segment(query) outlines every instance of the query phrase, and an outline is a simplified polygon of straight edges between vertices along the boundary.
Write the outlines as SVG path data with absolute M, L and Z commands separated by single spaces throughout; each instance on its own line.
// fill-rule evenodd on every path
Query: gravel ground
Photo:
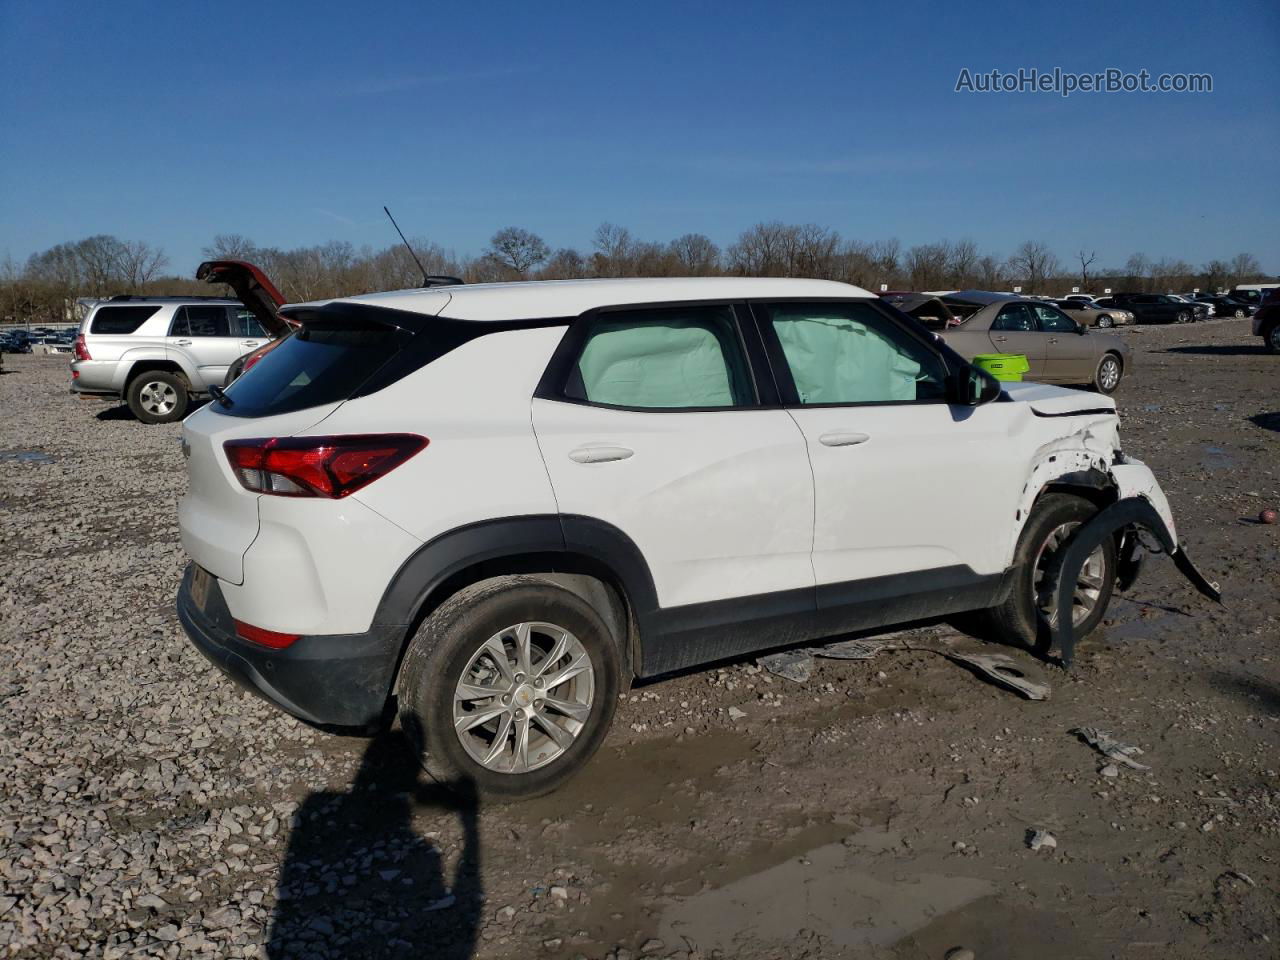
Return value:
M 1026 702 L 925 651 L 886 651 L 867 661 L 820 660 L 803 685 L 772 676 L 748 660 L 643 685 L 625 694 L 612 735 L 587 770 L 558 794 L 523 804 L 483 807 L 419 780 L 395 731 L 370 741 L 321 734 L 240 693 L 188 646 L 172 607 L 183 564 L 174 511 L 185 482 L 176 426 L 142 427 L 123 410 L 70 397 L 65 359 L 7 356 L 0 384 L 0 761 L 0 952 L 23 957 L 550 957 L 939 958 L 961 946 L 981 957 L 1198 957 L 1276 957 L 1280 934 L 1280 810 L 1279 528 L 1252 521 L 1264 505 L 1280 505 L 1280 369 L 1237 320 L 1126 331 L 1137 349 L 1137 369 L 1119 392 L 1126 449 L 1150 463 L 1164 484 L 1191 555 L 1225 586 L 1225 608 L 1203 602 L 1160 557 L 1112 611 L 1069 675 L 1014 653 L 1029 676 L 1053 685 L 1051 701 Z M 1141 770 L 1108 761 L 1069 731 L 1094 725 L 1143 750 Z M 1036 829 L 1054 842 L 1029 849 Z

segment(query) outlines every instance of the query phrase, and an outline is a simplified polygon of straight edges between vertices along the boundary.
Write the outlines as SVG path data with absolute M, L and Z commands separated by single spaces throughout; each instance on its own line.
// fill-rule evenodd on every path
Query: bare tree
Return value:
M 1247 253 L 1240 253 L 1231 259 L 1229 267 L 1230 280 L 1234 283 L 1245 283 L 1259 280 L 1263 275 L 1260 263 L 1254 255 Z
M 241 234 L 217 234 L 210 245 L 203 248 L 202 252 L 205 258 L 210 260 L 225 259 L 254 260 L 257 249 L 256 243 Z
M 163 250 L 151 246 L 144 241 L 121 242 L 119 249 L 119 269 L 130 290 L 137 291 L 157 277 L 160 271 L 168 265 L 169 261 Z
M 966 238 L 951 244 L 947 265 L 948 285 L 960 288 L 971 288 L 976 282 L 979 257 L 977 244 L 974 240 Z
M 1010 268 L 1023 282 L 1027 293 L 1035 293 L 1044 289 L 1046 279 L 1056 273 L 1059 268 L 1058 258 L 1041 242 L 1026 241 L 1017 248 L 1009 261 Z
M 900 266 L 901 246 L 897 237 L 873 242 L 871 249 L 871 255 L 875 263 L 875 267 L 879 275 L 879 281 L 895 287 L 900 277 Z
M 926 290 L 937 289 L 945 284 L 950 248 L 946 242 L 913 246 L 908 250 L 903 264 L 910 286 L 915 290 Z
M 509 269 L 522 279 L 527 278 L 531 268 L 546 260 L 550 254 L 550 249 L 543 239 L 535 234 L 522 228 L 512 226 L 499 230 L 491 239 L 486 255 L 504 267 Z
M 605 277 L 619 277 L 628 275 L 635 242 L 627 229 L 606 221 L 600 224 L 595 231 L 592 244 L 596 251 L 592 258 L 595 275 Z
M 1139 252 L 1131 255 L 1126 262 L 1124 270 L 1124 279 L 1126 287 L 1133 291 L 1146 292 L 1149 285 L 1150 262 L 1144 253 Z
M 1204 288 L 1215 292 L 1226 288 L 1229 284 L 1231 269 L 1230 265 L 1224 261 L 1216 259 L 1208 261 L 1202 268 L 1200 278 Z
M 585 259 L 580 252 L 571 248 L 560 248 L 553 253 L 540 271 L 540 278 L 553 280 L 582 278 L 588 276 L 588 267 Z
M 670 254 L 683 273 L 689 276 L 701 276 L 712 275 L 718 271 L 720 266 L 720 251 L 717 245 L 706 236 L 700 233 L 686 233 L 670 243 Z
M 1080 265 L 1081 292 L 1087 292 L 1089 285 L 1089 276 L 1088 269 L 1096 259 L 1096 251 L 1091 251 L 1087 253 L 1082 248 L 1077 255 Z
M 976 266 L 978 288 L 995 292 L 1009 286 L 1008 277 L 997 257 L 990 255 L 984 255 L 979 260 Z

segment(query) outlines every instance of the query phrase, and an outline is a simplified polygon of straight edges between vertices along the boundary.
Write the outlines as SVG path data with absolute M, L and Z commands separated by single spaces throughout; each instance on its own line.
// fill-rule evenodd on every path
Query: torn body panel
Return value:
M 1091 553 L 1106 539 L 1122 532 L 1125 536 L 1121 560 L 1122 570 L 1134 561 L 1137 539 L 1133 534 L 1139 527 L 1155 537 L 1166 554 L 1173 558 L 1178 569 L 1202 594 L 1221 604 L 1221 594 L 1217 583 L 1209 580 L 1197 569 L 1176 540 L 1172 524 L 1166 522 L 1149 491 L 1145 494 L 1125 497 L 1103 510 L 1077 530 L 1070 540 L 1059 566 L 1055 605 L 1057 615 L 1052 626 L 1054 645 L 1059 649 L 1063 665 L 1068 667 L 1073 659 L 1075 642 L 1072 613 L 1074 596 L 1082 569 Z M 1154 491 L 1163 502 L 1163 495 L 1156 484 Z M 1164 515 L 1168 513 L 1167 503 L 1163 503 Z M 1136 575 L 1136 564 L 1128 575 Z

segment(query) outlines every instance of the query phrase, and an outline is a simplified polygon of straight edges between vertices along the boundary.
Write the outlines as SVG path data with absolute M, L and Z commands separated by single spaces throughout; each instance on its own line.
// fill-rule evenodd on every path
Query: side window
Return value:
M 175 312 L 168 335 L 172 337 L 186 337 L 190 336 L 190 329 L 187 314 L 187 308 L 183 307 L 179 307 Z
M 243 309 L 236 309 L 236 331 L 234 335 L 252 338 L 266 338 L 267 334 L 263 330 L 260 323 L 251 311 Z
M 946 367 L 940 356 L 915 339 L 888 317 L 869 304 L 847 303 L 808 303 L 763 305 L 781 347 L 802 404 L 902 403 L 945 400 Z
M 1036 315 L 1041 330 L 1054 333 L 1062 332 L 1067 333 L 1074 333 L 1077 329 L 1076 322 L 1054 308 L 1046 305 L 1034 305 L 1033 310 Z
M 991 329 L 997 331 L 1020 332 L 1035 332 L 1036 328 L 1034 318 L 1024 303 L 1010 303 L 1001 308 L 992 324 Z
M 93 334 L 114 335 L 130 335 L 140 328 L 145 321 L 159 311 L 160 306 L 145 306 L 111 307 L 99 307 L 94 314 L 88 331 Z
M 189 329 L 189 335 L 193 337 L 225 337 L 230 335 L 228 320 L 228 309 L 224 306 L 188 306 L 183 308 L 186 315 Z
M 591 319 L 563 392 L 566 397 L 600 405 L 649 409 L 728 408 L 752 405 L 755 397 L 730 306 L 695 307 L 611 312 Z

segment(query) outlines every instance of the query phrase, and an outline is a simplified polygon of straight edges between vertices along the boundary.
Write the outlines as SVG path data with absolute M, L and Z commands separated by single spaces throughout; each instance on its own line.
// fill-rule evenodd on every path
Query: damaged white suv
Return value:
M 192 559 L 178 597 L 179 616 L 195 645 L 234 679 L 298 717 L 317 725 L 374 730 L 398 714 L 434 775 L 470 779 L 488 795 L 532 795 L 552 789 L 581 767 L 606 735 L 620 690 L 633 679 L 830 635 L 979 610 L 992 637 L 1071 657 L 1072 645 L 1099 623 L 1111 594 L 1137 573 L 1137 528 L 1145 526 L 1206 593 L 1216 594 L 1180 551 L 1166 500 L 1148 468 L 1120 452 L 1114 401 L 1094 394 L 1034 384 L 999 385 L 911 319 L 860 288 L 813 279 L 713 279 L 581 281 L 437 287 L 282 308 L 300 329 L 183 426 L 191 487 L 179 507 L 183 542 Z

